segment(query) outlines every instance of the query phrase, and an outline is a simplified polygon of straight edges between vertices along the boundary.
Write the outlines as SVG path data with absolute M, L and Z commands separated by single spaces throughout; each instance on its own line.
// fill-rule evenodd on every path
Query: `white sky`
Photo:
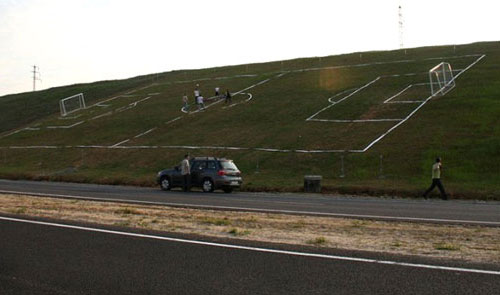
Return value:
M 305 57 L 330 55 L 361 51 L 399 49 L 398 6 L 402 4 L 404 21 L 404 46 L 410 47 L 500 40 L 500 0 L 459 1 L 455 0 L 270 0 L 115 0 L 0 0 L 0 95 L 32 90 L 32 65 L 40 66 L 42 82 L 37 84 L 37 90 L 69 84 L 121 78 L 179 69 L 200 68 Z

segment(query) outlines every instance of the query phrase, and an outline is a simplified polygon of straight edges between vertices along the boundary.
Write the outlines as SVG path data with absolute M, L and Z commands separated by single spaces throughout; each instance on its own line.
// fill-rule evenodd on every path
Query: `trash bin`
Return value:
M 320 193 L 321 191 L 321 182 L 322 176 L 320 175 L 305 175 L 304 178 L 304 191 L 307 192 L 316 193 Z

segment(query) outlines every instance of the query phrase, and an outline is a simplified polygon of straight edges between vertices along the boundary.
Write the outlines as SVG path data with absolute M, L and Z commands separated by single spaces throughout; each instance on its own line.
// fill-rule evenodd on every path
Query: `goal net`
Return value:
M 84 98 L 83 93 L 80 93 L 60 100 L 60 106 L 61 116 L 65 116 L 81 109 L 85 109 L 86 107 Z
M 431 92 L 432 96 L 440 95 L 444 95 L 448 92 L 455 87 L 455 83 L 452 69 L 450 64 L 446 62 L 442 62 L 433 68 L 429 71 L 429 76 L 431 88 Z

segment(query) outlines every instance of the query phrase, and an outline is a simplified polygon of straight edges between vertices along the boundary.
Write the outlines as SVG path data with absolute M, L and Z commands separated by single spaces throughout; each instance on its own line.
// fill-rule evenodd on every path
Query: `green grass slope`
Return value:
M 243 172 L 246 190 L 296 191 L 301 189 L 304 174 L 323 174 L 323 185 L 326 191 L 417 196 L 430 184 L 430 168 L 436 155 L 444 160 L 443 182 L 447 190 L 455 197 L 467 198 L 500 199 L 500 129 L 498 120 L 500 112 L 500 42 L 409 49 L 406 54 L 402 51 L 368 52 L 326 57 L 185 71 L 177 71 L 116 81 L 108 81 L 55 88 L 44 91 L 0 97 L 0 108 L 5 111 L 0 118 L 0 177 L 144 185 L 153 185 L 157 170 L 177 164 L 187 151 L 192 155 L 211 155 L 232 158 Z M 430 99 L 409 118 L 368 149 L 371 143 L 406 118 L 429 97 L 428 70 L 442 61 L 448 61 L 457 72 L 466 69 L 456 81 L 456 87 L 445 96 Z M 210 98 L 216 86 L 235 94 L 231 105 L 215 100 L 206 101 L 207 109 L 200 111 L 192 104 L 189 113 L 181 112 L 181 97 L 185 92 L 193 102 L 193 90 L 198 83 L 204 97 Z M 63 119 L 59 117 L 58 103 L 60 99 L 83 91 L 89 108 Z

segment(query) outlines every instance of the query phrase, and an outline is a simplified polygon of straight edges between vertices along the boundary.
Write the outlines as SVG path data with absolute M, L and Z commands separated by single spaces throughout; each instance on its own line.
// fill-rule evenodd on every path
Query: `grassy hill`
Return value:
M 116 81 L 107 81 L 56 88 L 43 91 L 0 97 L 0 108 L 7 111 L 0 117 L 0 176 L 6 178 L 20 178 L 144 185 L 153 185 L 157 170 L 177 164 L 187 151 L 192 155 L 211 155 L 232 158 L 243 172 L 246 190 L 299 191 L 305 174 L 323 174 L 323 185 L 326 190 L 347 193 L 389 194 L 417 196 L 430 184 L 430 168 L 436 156 L 441 156 L 444 162 L 443 181 L 446 188 L 454 197 L 500 199 L 500 126 L 498 121 L 500 110 L 500 42 L 491 42 L 456 46 L 417 48 L 404 51 L 372 52 L 185 71 L 177 71 Z M 444 96 L 430 98 L 428 70 L 442 61 L 449 62 L 458 76 L 455 88 Z M 203 112 L 191 104 L 189 112 L 183 112 L 181 98 L 185 92 L 193 103 L 193 91 L 198 83 L 204 98 L 211 98 L 216 86 L 233 93 L 233 104 L 226 104 L 223 100 L 209 99 Z M 63 119 L 59 115 L 58 103 L 60 99 L 80 92 L 84 93 L 88 107 Z

